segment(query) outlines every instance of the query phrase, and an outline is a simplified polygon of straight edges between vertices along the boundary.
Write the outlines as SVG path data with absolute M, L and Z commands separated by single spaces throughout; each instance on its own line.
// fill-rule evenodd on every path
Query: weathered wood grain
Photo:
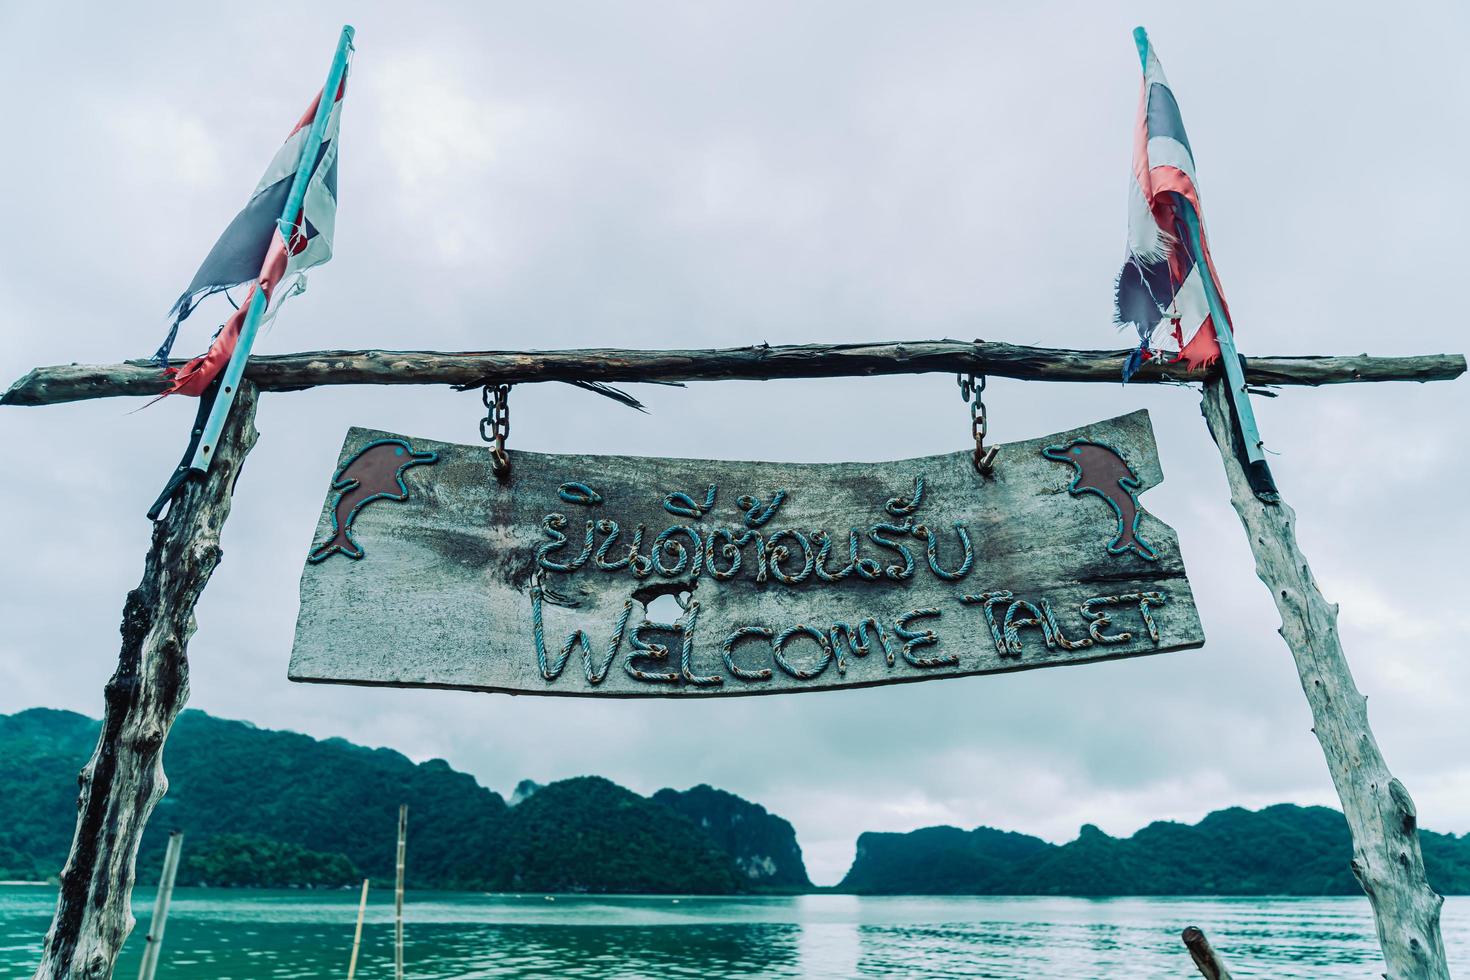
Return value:
M 788 693 L 973 675 L 1133 656 L 1198 646 L 1204 639 L 1173 531 L 1142 510 L 1138 535 L 1158 556 L 1108 552 L 1120 520 L 1104 498 L 1068 493 L 1075 467 L 1043 456 L 1041 449 L 1083 436 L 1114 447 L 1133 467 L 1144 491 L 1162 480 L 1147 412 L 1136 413 L 1067 433 L 1000 447 L 993 480 L 976 474 L 968 452 L 889 463 L 799 464 L 512 453 L 511 480 L 497 483 L 485 448 L 404 438 L 406 451 L 439 457 L 403 471 L 408 500 L 366 503 L 351 522 L 360 560 L 338 552 L 305 566 L 290 675 L 293 680 L 455 688 L 543 695 L 681 697 Z M 999 625 L 1015 600 L 1048 604 L 1071 647 L 1047 641 L 1046 626 L 1019 627 L 1020 651 L 999 650 L 982 606 L 962 598 L 1004 590 L 1015 596 L 990 607 Z M 834 546 L 824 567 L 834 573 L 851 564 L 850 528 L 859 528 L 860 555 L 875 567 L 829 582 L 807 568 L 803 538 L 817 551 L 816 528 L 828 531 Z M 640 553 L 649 561 L 661 533 L 675 542 L 646 577 L 596 567 L 625 556 L 637 526 L 646 528 Z M 746 532 L 747 493 L 769 503 L 781 490 L 785 501 L 741 548 L 741 573 L 721 580 L 734 561 L 725 547 Z M 837 623 L 857 624 L 871 617 L 881 623 L 893 662 L 872 637 L 866 656 L 831 638 Z M 646 627 L 645 605 L 659 594 L 688 593 L 689 607 L 669 629 Z M 317 556 L 355 500 L 329 493 L 313 544 Z M 1093 643 L 1083 601 L 1132 595 L 1120 603 L 1096 603 L 1113 621 L 1098 634 L 1125 640 Z M 392 435 L 353 428 L 345 440 L 338 467 L 355 462 L 361 450 Z M 665 508 L 666 495 L 681 492 L 702 508 L 713 484 L 716 502 L 704 516 L 677 516 Z M 974 548 L 972 567 L 956 581 L 932 570 L 925 545 L 934 533 L 940 570 L 953 576 L 964 566 L 959 521 Z M 557 491 L 571 481 L 585 484 L 605 499 L 595 507 L 566 503 Z M 722 645 L 741 626 L 771 631 L 738 644 L 727 664 Z M 1150 637 L 1138 594 L 1164 594 L 1150 609 L 1159 635 Z M 913 498 L 918 476 L 924 479 L 923 499 L 912 514 L 894 514 Z M 555 536 L 546 530 L 548 514 L 568 543 L 538 554 Z M 897 548 L 881 546 L 869 534 L 876 533 L 908 550 L 913 572 Z M 540 611 L 545 666 L 538 657 L 534 624 Z M 758 568 L 763 543 L 773 558 L 763 582 Z M 621 537 L 604 551 L 611 528 L 602 521 L 617 521 Z M 579 631 L 589 640 L 590 662 L 572 636 Z M 706 556 L 679 567 L 679 552 Z M 646 651 L 647 644 L 668 647 L 667 658 Z M 938 642 L 914 642 L 927 629 Z
M 254 420 L 258 392 L 249 384 L 242 384 L 207 478 L 183 485 L 162 522 L 156 522 L 140 585 L 127 596 L 122 621 L 122 646 L 116 670 L 104 689 L 105 706 L 98 744 L 80 775 L 77 822 L 71 849 L 61 874 L 57 910 L 45 940 L 35 980 L 97 980 L 111 976 L 115 960 L 135 922 L 130 905 L 137 850 L 146 822 L 168 786 L 161 764 L 165 740 L 188 695 L 187 644 L 195 629 L 194 605 L 221 559 L 220 531 L 231 509 L 231 492 L 243 461 L 257 439 Z
M 1052 381 L 1117 383 L 1128 351 L 1050 349 L 983 341 L 920 340 L 912 341 L 677 350 L 592 349 L 541 351 L 438 352 L 426 351 L 325 351 L 251 357 L 244 376 L 265 391 L 297 390 L 322 385 L 471 385 L 557 381 L 672 382 L 976 372 L 995 377 Z M 1450 380 L 1466 372 L 1466 360 L 1460 353 L 1405 357 L 1335 356 L 1263 356 L 1249 359 L 1245 377 L 1251 385 L 1319 385 L 1358 382 Z M 0 400 L 0 405 L 35 406 L 114 396 L 157 396 L 166 388 L 161 369 L 144 361 L 102 365 L 71 364 L 36 368 L 14 383 Z M 1141 368 L 1134 383 L 1203 380 L 1152 361 Z
M 1356 687 L 1337 630 L 1338 606 L 1325 600 L 1297 543 L 1294 511 L 1284 503 L 1268 504 L 1256 499 L 1243 467 L 1226 393 L 1219 382 L 1205 385 L 1202 409 L 1226 469 L 1232 503 L 1246 531 L 1256 562 L 1256 573 L 1271 592 L 1282 619 L 1280 633 L 1293 656 L 1314 721 L 1313 730 L 1321 746 L 1353 837 L 1352 870 L 1373 905 L 1378 936 L 1391 980 L 1445 980 L 1449 977 L 1440 927 L 1441 898 L 1427 883 L 1417 831 L 1417 811 L 1405 787 L 1391 775 L 1369 725 L 1365 698 Z

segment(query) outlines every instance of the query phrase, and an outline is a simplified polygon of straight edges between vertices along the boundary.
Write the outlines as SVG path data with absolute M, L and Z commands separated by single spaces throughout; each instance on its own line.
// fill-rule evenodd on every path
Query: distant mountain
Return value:
M 878 894 L 965 894 L 974 892 L 977 883 L 1002 881 L 1015 864 L 1054 847 L 1036 837 L 984 828 L 968 831 L 943 825 L 905 833 L 864 833 L 858 838 L 855 862 L 838 888 L 843 891 Z
M 560 781 L 543 787 L 515 807 L 503 841 L 508 867 L 498 884 L 508 890 L 545 891 L 727 894 L 740 890 L 729 855 L 687 817 L 602 778 L 589 776 Z
M 329 887 L 354 884 L 363 877 L 349 859 L 340 854 L 326 854 L 258 835 L 238 834 L 216 834 L 198 843 L 185 839 L 189 845 L 184 851 L 177 877 L 177 884 L 234 887 L 267 887 L 285 885 L 296 887 Z
M 545 787 L 541 784 L 529 779 L 523 779 L 516 786 L 508 803 L 512 808 Z
M 410 804 L 407 884 L 416 888 L 552 891 L 728 893 L 807 879 L 790 825 L 740 798 L 703 787 L 688 792 L 698 798 L 713 793 L 728 813 L 741 812 L 760 833 L 730 836 L 723 826 L 707 830 L 682 806 L 644 798 L 601 778 L 584 777 L 541 786 L 526 779 L 515 790 L 516 807 L 438 759 L 417 765 L 397 752 L 273 731 L 188 710 L 179 717 L 164 753 L 171 787 L 151 819 L 138 859 L 141 880 L 155 879 L 169 829 L 187 833 L 179 881 L 223 885 L 338 885 L 369 877 L 392 880 L 398 805 Z M 76 774 L 96 743 L 99 722 L 71 712 L 35 709 L 0 718 L 0 878 L 41 880 L 58 875 L 69 848 L 75 815 Z M 778 869 L 770 874 L 745 872 L 759 850 Z
M 0 879 L 41 880 L 59 874 L 71 841 L 76 812 L 77 775 L 97 740 L 98 723 L 79 714 L 49 709 L 33 709 L 10 716 L 0 716 Z
M 179 717 L 164 754 L 171 787 L 149 825 L 139 857 L 140 880 L 155 880 L 169 829 L 186 832 L 181 884 L 323 886 L 352 884 L 364 876 L 391 882 L 398 804 L 410 804 L 407 881 L 412 888 L 722 894 L 763 889 L 798 891 L 812 887 L 790 823 L 737 796 L 704 785 L 644 797 L 599 777 L 577 777 L 543 786 L 525 779 L 515 789 L 513 805 L 440 759 L 417 765 L 397 752 L 267 730 L 189 710 Z M 839 891 L 868 894 L 1180 895 L 1360 895 L 1349 869 L 1352 848 L 1344 817 L 1333 809 L 1283 804 L 1252 812 L 1237 807 L 1211 813 L 1195 825 L 1158 821 L 1121 840 L 1087 824 L 1075 840 L 1058 846 L 1032 836 L 987 828 L 931 827 L 909 833 L 864 833 Z M 0 718 L 0 879 L 43 880 L 57 876 L 68 851 L 75 819 L 76 774 L 96 744 L 98 722 L 71 712 L 35 709 Z M 1470 838 L 1419 831 L 1431 885 L 1444 894 L 1470 894 Z
M 665 788 L 653 794 L 653 801 L 684 814 L 715 840 L 718 845 L 731 856 L 737 878 L 761 887 L 803 890 L 812 888 L 793 828 L 787 820 L 767 812 L 765 808 L 727 792 L 703 784 L 683 792 Z
M 984 828 L 966 832 L 952 827 L 932 827 L 905 834 L 865 833 L 859 837 L 855 861 L 837 890 L 865 894 L 998 894 L 1096 896 L 1133 895 L 1356 895 L 1362 893 L 1350 871 L 1351 841 L 1344 816 L 1334 809 L 1280 804 L 1252 812 L 1238 807 L 1214 812 L 1195 825 L 1156 821 L 1127 839 L 1112 838 L 1093 825 L 1084 825 L 1077 839 L 1059 847 L 1033 837 Z M 1443 894 L 1470 894 L 1470 837 L 1419 831 L 1430 883 Z
M 392 880 L 398 805 L 409 802 L 411 855 L 406 878 L 411 887 L 476 888 L 488 886 L 503 874 L 503 854 L 498 845 L 509 814 L 503 799 L 437 759 L 418 766 L 394 750 L 361 748 L 338 738 L 320 741 L 295 733 L 267 730 L 190 710 L 179 716 L 164 752 L 169 788 L 147 827 L 137 866 L 143 881 L 156 877 L 169 829 L 185 831 L 185 863 L 218 835 L 242 835 L 300 847 L 314 854 L 343 856 L 357 874 Z M 35 709 L 0 718 L 0 860 L 8 877 L 41 879 L 58 875 L 70 845 L 75 817 L 76 774 L 96 744 L 99 722 L 71 712 Z

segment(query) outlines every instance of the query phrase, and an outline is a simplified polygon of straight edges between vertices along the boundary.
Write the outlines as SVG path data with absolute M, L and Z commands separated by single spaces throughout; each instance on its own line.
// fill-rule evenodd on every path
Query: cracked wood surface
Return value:
M 1108 551 L 1121 522 L 1107 501 L 1092 493 L 1069 494 L 1075 466 L 1042 455 L 1042 448 L 1084 437 L 1113 446 L 1138 476 L 1140 493 L 1163 479 L 1147 411 L 1048 437 L 1000 446 L 993 479 L 976 474 L 968 451 L 900 462 L 804 464 L 511 453 L 510 480 L 496 482 L 486 449 L 351 429 L 334 470 L 351 477 L 373 445 L 439 458 L 401 471 L 407 499 L 357 504 L 351 490 L 329 491 L 312 545 L 317 556 L 345 520 L 361 558 L 338 551 L 305 565 L 290 676 L 295 680 L 581 696 L 686 697 L 788 693 L 957 677 L 1142 655 L 1200 646 L 1203 636 L 1174 532 L 1139 506 L 1138 536 L 1156 550 L 1156 559 Z M 690 608 L 661 631 L 645 625 L 645 604 L 662 593 L 689 593 Z M 827 531 L 832 547 L 824 568 L 836 572 L 852 564 L 853 527 L 860 555 L 877 574 L 849 572 L 834 582 L 815 573 L 816 529 Z M 643 574 L 597 566 L 625 558 L 635 527 L 645 527 L 640 553 L 663 564 Z M 863 655 L 830 636 L 840 622 L 853 627 L 871 617 L 879 622 Z M 938 567 L 953 576 L 965 565 L 957 521 L 966 524 L 974 561 L 960 578 L 944 578 L 929 565 L 928 543 L 935 539 Z M 687 493 L 684 508 L 702 509 L 713 485 L 713 504 L 704 514 L 677 516 L 665 507 L 667 494 Z M 595 505 L 568 503 L 558 491 L 576 481 L 603 498 Z M 1010 612 L 1020 649 L 1000 651 L 993 634 Z M 1044 599 L 1069 644 L 1048 642 L 1049 629 L 1035 618 Z M 746 514 L 771 502 L 786 492 L 768 522 L 752 529 Z M 741 639 L 727 660 L 723 644 L 742 626 L 767 630 Z M 1012 592 L 988 608 L 963 597 Z M 1081 608 L 1087 599 L 1112 622 L 1091 621 Z M 922 503 L 898 515 L 913 499 L 917 476 L 924 479 Z M 1167 596 L 1146 611 L 1139 605 L 1142 592 Z M 737 575 L 731 545 L 747 534 Z M 538 611 L 544 628 L 540 658 L 534 638 Z M 611 520 L 619 523 L 621 537 L 607 547 Z M 653 547 L 661 534 L 674 543 L 662 554 Z M 707 561 L 679 563 L 703 547 Z M 937 643 L 916 639 L 931 630 Z
M 320 351 L 251 357 L 244 376 L 265 391 L 287 391 L 327 385 L 450 385 L 476 387 L 486 384 L 558 381 L 643 382 L 683 382 L 707 380 L 751 380 L 969 372 L 1026 380 L 1118 383 L 1128 351 L 1050 349 L 984 341 L 922 340 L 914 341 L 673 350 L 595 349 L 538 351 L 443 352 L 423 351 Z M 1465 372 L 1466 360 L 1458 353 L 1405 357 L 1333 356 L 1262 356 L 1248 359 L 1246 381 L 1256 386 L 1319 385 L 1360 382 L 1452 380 Z M 167 387 L 160 368 L 143 360 L 101 365 L 71 364 L 36 368 L 14 383 L 0 399 L 0 405 L 34 406 L 116 396 L 157 396 Z M 1152 361 L 1141 368 L 1133 383 L 1200 381 L 1204 379 Z

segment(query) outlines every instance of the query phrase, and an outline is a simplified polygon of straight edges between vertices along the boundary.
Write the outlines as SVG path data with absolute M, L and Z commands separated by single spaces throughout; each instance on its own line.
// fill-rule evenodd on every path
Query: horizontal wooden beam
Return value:
M 430 351 L 325 351 L 252 357 L 244 376 L 265 391 L 288 391 L 328 385 L 446 385 L 474 387 L 487 383 L 523 383 L 553 381 L 660 382 L 836 377 L 968 372 L 1025 380 L 1118 383 L 1127 351 L 1093 351 L 1028 347 L 999 342 L 927 341 L 822 344 L 683 350 L 588 349 L 541 351 L 434 352 Z M 1451 380 L 1466 372 L 1466 358 L 1458 353 L 1404 357 L 1336 356 L 1270 356 L 1250 358 L 1245 376 L 1253 386 L 1318 385 L 1358 382 Z M 114 396 L 156 396 L 166 388 L 160 369 L 147 362 L 131 361 L 108 365 L 59 365 L 34 369 L 5 392 L 0 404 L 34 406 Z M 1169 366 L 1149 362 L 1137 375 L 1134 382 L 1203 381 L 1204 374 L 1190 375 Z

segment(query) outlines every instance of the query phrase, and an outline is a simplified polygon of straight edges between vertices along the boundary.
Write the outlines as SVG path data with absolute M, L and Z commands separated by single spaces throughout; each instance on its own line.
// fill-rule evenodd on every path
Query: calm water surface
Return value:
M 1186 924 L 1199 924 L 1230 957 L 1238 977 L 1309 978 L 1378 977 L 1381 967 L 1366 899 L 1267 899 L 863 898 L 829 895 L 776 898 L 558 897 L 408 893 L 406 959 L 410 978 L 666 978 L 849 977 L 1112 978 L 1184 980 L 1197 976 L 1177 937 Z M 244 980 L 345 977 L 357 900 L 355 892 L 177 890 L 172 904 L 159 980 Z M 50 887 L 0 886 L 0 978 L 30 977 L 56 896 Z M 372 980 L 392 977 L 392 895 L 378 894 L 370 903 L 357 977 Z M 1445 906 L 1444 924 L 1452 971 L 1470 974 L 1470 898 L 1451 899 Z M 119 978 L 135 977 L 153 893 L 141 888 L 135 897 L 140 920 L 115 973 Z

